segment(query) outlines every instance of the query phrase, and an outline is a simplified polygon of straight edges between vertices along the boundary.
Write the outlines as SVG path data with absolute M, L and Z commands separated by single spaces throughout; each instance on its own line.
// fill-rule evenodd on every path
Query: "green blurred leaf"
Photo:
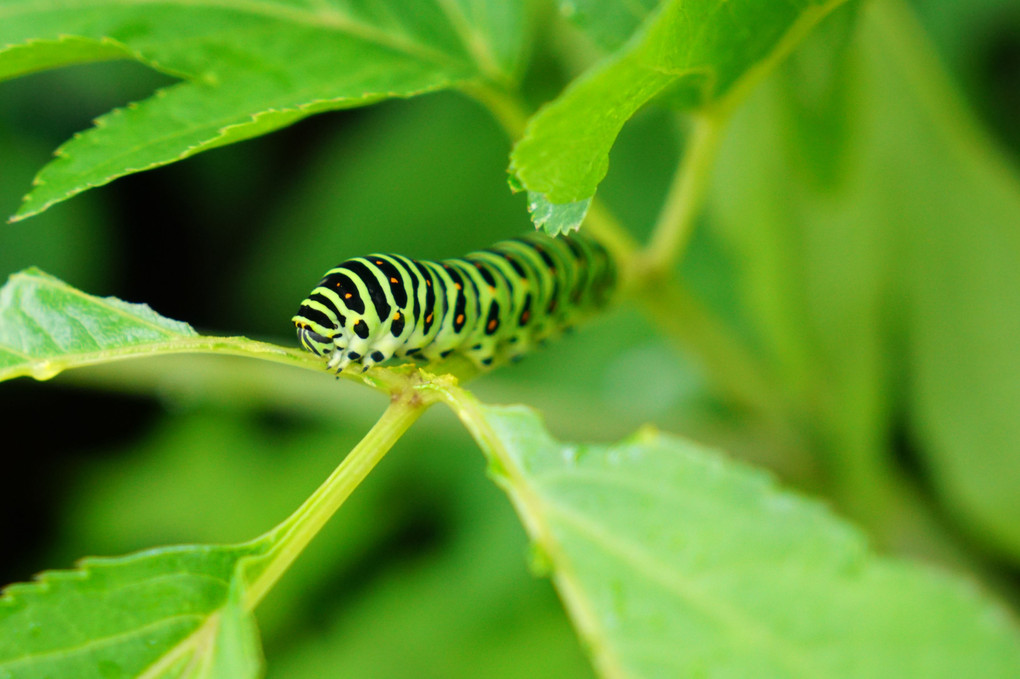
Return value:
M 460 414 L 488 454 L 494 479 L 508 492 L 534 541 L 538 564 L 548 568 L 602 676 L 773 676 L 904 677 L 1015 676 L 1020 669 L 1020 632 L 1004 610 L 966 583 L 909 562 L 878 557 L 868 552 L 862 536 L 818 505 L 776 488 L 768 477 L 681 440 L 649 431 L 617 445 L 581 445 L 554 441 L 530 409 L 485 407 L 459 399 Z
M 1020 559 L 1020 495 L 1016 491 L 1020 460 L 1020 310 L 1020 182 L 946 81 L 911 17 L 888 2 L 868 7 L 858 22 L 813 38 L 737 115 L 720 152 L 710 208 L 712 223 L 738 261 L 740 295 L 771 361 L 777 366 L 787 389 L 826 428 L 826 465 L 841 501 L 899 546 L 916 542 L 916 535 L 897 535 L 895 511 L 879 487 L 895 467 L 892 445 L 896 416 L 905 418 L 913 451 L 928 470 L 957 521 L 985 542 Z M 850 49 L 838 55 L 831 47 L 850 38 Z
M 133 304 L 111 297 L 100 298 L 86 294 L 37 269 L 32 268 L 12 275 L 0 291 L 0 380 L 28 375 L 38 379 L 49 379 L 65 369 L 137 356 L 186 352 L 215 352 L 248 354 L 285 362 L 304 363 L 309 359 L 297 351 L 240 338 L 201 337 L 187 324 L 160 316 L 145 304 Z
M 590 199 L 608 169 L 609 152 L 622 126 L 641 106 L 667 89 L 688 107 L 701 108 L 733 104 L 741 92 L 797 43 L 813 26 L 844 0 L 778 2 L 763 0 L 738 0 L 727 2 L 669 0 L 647 18 L 639 31 L 619 50 L 576 80 L 556 99 L 531 119 L 524 137 L 514 147 L 510 167 L 521 187 L 529 191 L 529 204 L 538 205 L 547 225 L 558 231 L 576 229 L 584 215 L 577 203 Z
M 608 49 L 617 49 L 635 32 L 650 12 L 654 10 L 661 0 L 560 0 L 559 5 L 561 13 L 579 27 L 583 29 L 602 46 Z
M 0 75 L 10 77 L 56 65 L 129 55 L 159 71 L 184 78 L 186 82 L 161 90 L 149 99 L 99 118 L 94 128 L 66 143 L 43 171 L 16 217 L 25 218 L 73 195 L 126 174 L 170 163 L 209 149 L 263 134 L 318 112 L 370 104 L 384 98 L 412 96 L 434 90 L 480 82 L 508 84 L 518 76 L 525 34 L 522 2 L 471 2 L 463 0 L 406 4 L 397 1 L 368 6 L 351 2 L 321 4 L 276 0 L 258 3 L 199 5 L 171 0 L 156 4 L 131 0 L 113 5 L 78 3 L 55 7 L 39 0 L 10 0 L 0 10 L 0 46 Z
M 896 184 L 870 150 L 862 152 L 854 143 L 873 136 L 876 126 L 885 125 L 880 111 L 854 96 L 870 89 L 853 85 L 860 53 L 854 37 L 858 20 L 855 6 L 847 6 L 825 23 L 779 71 L 759 88 L 732 120 L 719 151 L 709 198 L 709 225 L 735 263 L 733 283 L 764 357 L 779 379 L 788 400 L 806 412 L 826 434 L 819 456 L 841 502 L 854 513 L 872 511 L 874 516 L 888 518 L 873 485 L 885 481 L 879 462 L 888 450 L 892 387 L 885 325 L 890 317 L 890 282 L 895 228 L 884 196 Z M 890 125 L 886 134 L 895 136 L 900 130 Z
M 242 566 L 265 549 L 260 543 L 229 547 L 197 546 L 166 548 L 114 559 L 85 559 L 76 570 L 43 573 L 36 582 L 9 586 L 0 600 L 0 677 L 23 678 L 75 677 L 79 679 L 144 676 L 148 677 L 239 678 L 257 676 L 261 668 L 259 644 L 253 617 L 243 604 Z
M 915 145 L 908 154 L 890 155 L 887 167 L 909 193 L 897 197 L 895 219 L 903 228 L 907 243 L 902 282 L 909 301 L 906 342 L 910 363 L 910 418 L 937 484 L 953 508 L 986 541 L 1020 561 L 1020 498 L 1016 483 L 1020 475 L 1020 288 L 1020 176 L 976 123 L 943 72 L 905 6 L 897 4 L 874 9 L 875 39 L 866 54 L 875 72 L 893 77 L 882 84 L 886 91 L 909 92 L 911 105 L 900 112 L 899 127 L 911 131 Z

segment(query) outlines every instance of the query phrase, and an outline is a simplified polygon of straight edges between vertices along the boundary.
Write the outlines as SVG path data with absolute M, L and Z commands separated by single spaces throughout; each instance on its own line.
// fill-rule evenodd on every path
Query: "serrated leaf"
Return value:
M 529 192 L 528 197 L 528 209 L 535 226 L 554 236 L 579 229 L 581 223 L 586 215 L 591 202 L 591 198 L 564 204 L 554 204 L 549 202 L 540 194 Z
M 292 355 L 299 361 L 303 356 L 273 345 L 237 338 L 199 336 L 188 324 L 160 316 L 147 305 L 130 303 L 111 297 L 102 298 L 86 294 L 35 268 L 12 274 L 0 291 L 0 381 L 24 375 L 46 380 L 66 369 L 136 356 L 165 353 L 221 351 L 227 353 L 259 354 L 279 360 Z
M 862 535 L 817 504 L 777 488 L 767 476 L 684 440 L 649 431 L 616 445 L 579 445 L 552 440 L 533 411 L 521 407 L 503 408 L 466 405 L 460 412 L 489 456 L 494 479 L 508 492 L 535 543 L 538 564 L 548 569 L 601 674 L 607 677 L 692 677 L 715 676 L 794 677 L 1014 677 L 1020 670 L 1020 631 L 1005 611 L 968 583 L 908 561 L 879 557 L 869 552 Z
M 112 41 L 106 41 L 63 36 L 54 40 L 33 40 L 17 45 L 8 46 L 0 50 L 0 81 L 26 74 L 67 65 L 129 58 L 133 56 L 127 48 Z
M 510 168 L 533 201 L 537 198 L 556 207 L 591 199 L 608 169 L 609 152 L 622 126 L 639 108 L 667 89 L 689 109 L 734 104 L 743 83 L 748 83 L 791 48 L 809 29 L 844 0 L 732 0 L 723 4 L 712 0 L 668 0 L 646 18 L 641 27 L 625 45 L 570 85 L 561 95 L 531 119 L 524 137 L 514 147 Z M 560 228 L 577 228 L 579 219 Z
M 522 2 L 449 0 L 409 3 L 307 3 L 290 0 L 268 0 L 260 3 L 206 4 L 168 0 L 156 3 L 133 0 L 112 4 L 73 2 L 58 6 L 39 0 L 11 0 L 0 7 L 0 74 L 10 77 L 45 66 L 99 58 L 101 48 L 122 57 L 124 52 L 155 69 L 187 79 L 144 101 L 101 117 L 93 129 L 68 141 L 37 178 L 37 184 L 15 217 L 24 218 L 86 189 L 106 183 L 119 176 L 173 162 L 206 150 L 269 132 L 317 112 L 361 106 L 389 97 L 404 97 L 481 81 L 504 84 L 518 77 L 524 28 Z
M 253 618 L 243 603 L 244 567 L 266 550 L 262 542 L 236 546 L 190 546 L 159 549 L 114 559 L 85 558 L 76 570 L 44 572 L 35 582 L 8 586 L 0 600 L 0 677 L 21 679 L 63 677 L 106 679 L 113 677 L 241 678 L 258 676 L 261 668 L 259 642 Z

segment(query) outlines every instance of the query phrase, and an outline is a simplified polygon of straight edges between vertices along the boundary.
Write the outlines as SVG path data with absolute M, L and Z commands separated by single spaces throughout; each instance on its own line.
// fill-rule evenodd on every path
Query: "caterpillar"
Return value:
M 481 368 L 519 357 L 532 348 L 571 326 L 583 313 L 606 305 L 616 288 L 616 267 L 601 243 L 581 233 L 555 238 L 536 232 L 497 243 L 463 257 L 438 261 L 416 260 L 397 254 L 376 254 L 348 259 L 327 272 L 301 305 L 293 319 L 301 345 L 311 353 L 328 358 L 327 368 L 339 372 L 358 366 L 363 370 L 394 357 L 432 362 L 459 351 Z

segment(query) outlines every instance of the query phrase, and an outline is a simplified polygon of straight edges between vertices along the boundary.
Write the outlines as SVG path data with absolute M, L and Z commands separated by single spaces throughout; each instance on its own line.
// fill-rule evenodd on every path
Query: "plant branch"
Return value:
M 656 224 L 649 244 L 646 249 L 644 274 L 651 277 L 665 277 L 682 256 L 693 230 L 695 220 L 702 206 L 725 121 L 724 116 L 713 111 L 707 111 L 695 115 L 691 134 Z
M 504 89 L 498 88 L 489 84 L 477 83 L 462 86 L 461 91 L 481 104 L 490 112 L 506 133 L 512 142 L 516 142 L 524 135 L 531 112 L 527 106 L 519 96 Z
M 246 604 L 249 610 L 254 608 L 343 503 L 396 442 L 434 401 L 422 398 L 413 389 L 407 389 L 392 399 L 390 405 L 373 427 L 326 480 L 289 518 L 258 540 L 268 540 L 274 543 L 267 558 L 258 560 L 257 570 L 249 574 L 250 580 Z
M 673 280 L 635 292 L 635 298 L 647 317 L 653 321 L 665 335 L 693 354 L 722 397 L 764 421 L 777 437 L 779 444 L 801 448 L 806 444 L 796 432 L 789 407 L 783 400 L 770 374 L 731 329 L 716 317 Z

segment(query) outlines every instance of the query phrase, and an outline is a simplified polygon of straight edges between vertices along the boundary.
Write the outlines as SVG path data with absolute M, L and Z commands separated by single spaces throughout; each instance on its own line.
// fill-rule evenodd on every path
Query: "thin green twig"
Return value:
M 246 603 L 249 610 L 256 606 L 326 523 L 396 442 L 434 401 L 423 398 L 409 386 L 392 399 L 390 405 L 373 427 L 315 492 L 286 520 L 260 539 L 270 540 L 273 544 L 267 559 L 257 561 L 258 571 L 249 574 L 250 579 Z
M 725 121 L 722 115 L 712 111 L 696 114 L 689 139 L 661 211 L 645 254 L 645 275 L 658 279 L 667 276 L 682 256 L 690 239 L 696 218 L 701 210 Z
M 527 107 L 520 98 L 504 89 L 485 83 L 466 84 L 460 88 L 462 92 L 482 104 L 490 113 L 514 142 L 524 135 L 530 114 Z

